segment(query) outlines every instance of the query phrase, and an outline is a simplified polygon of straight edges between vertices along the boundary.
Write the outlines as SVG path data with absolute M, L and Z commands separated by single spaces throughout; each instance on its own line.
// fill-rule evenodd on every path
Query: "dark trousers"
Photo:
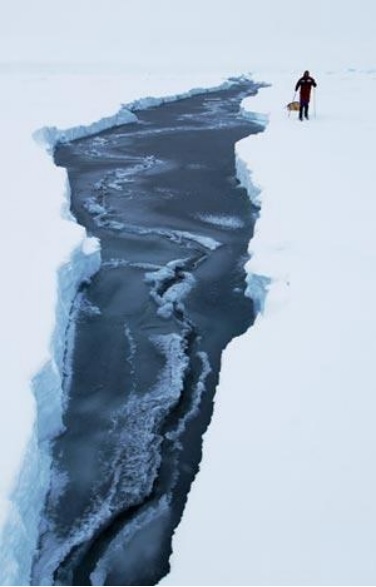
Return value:
M 306 119 L 310 118 L 308 117 L 309 101 L 300 101 L 300 104 L 299 117 L 301 121 L 303 119 L 303 115 Z

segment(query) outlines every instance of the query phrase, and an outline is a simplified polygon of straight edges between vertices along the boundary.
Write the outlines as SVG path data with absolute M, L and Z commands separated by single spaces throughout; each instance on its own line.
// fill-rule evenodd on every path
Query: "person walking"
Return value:
M 299 119 L 303 121 L 303 115 L 308 121 L 309 115 L 308 117 L 309 104 L 311 95 L 311 91 L 312 87 L 317 87 L 316 81 L 310 75 L 309 71 L 307 69 L 303 75 L 298 81 L 295 88 L 295 92 L 300 91 L 300 100 Z

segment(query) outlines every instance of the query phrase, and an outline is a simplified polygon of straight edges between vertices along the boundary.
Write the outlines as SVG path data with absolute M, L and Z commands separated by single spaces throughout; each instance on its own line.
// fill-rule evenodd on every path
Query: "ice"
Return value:
M 95 215 L 100 218 L 102 215 L 106 214 L 106 209 L 103 205 L 98 203 L 95 198 L 96 197 L 88 197 L 84 203 L 84 205 L 85 209 L 92 214 Z
M 374 257 L 373 139 L 375 131 L 374 104 L 375 3 L 370 0 L 343 3 L 318 0 L 304 21 L 298 0 L 253 2 L 237 0 L 228 3 L 200 2 L 126 3 L 116 0 L 111 5 L 68 0 L 59 4 L 38 0 L 28 3 L 17 0 L 2 6 L 0 115 L 2 134 L 2 285 L 0 297 L 2 343 L 1 396 L 0 584 L 28 584 L 31 558 L 34 553 L 39 510 L 48 481 L 48 440 L 60 427 L 61 358 L 64 354 L 64 333 L 79 279 L 88 278 L 99 262 L 96 246 L 70 218 L 65 175 L 32 139 L 33 133 L 51 152 L 54 139 L 70 140 L 114 123 L 133 120 L 128 106 L 144 95 L 160 96 L 147 104 L 154 107 L 165 96 L 187 94 L 191 88 L 217 86 L 230 74 L 252 70 L 255 79 L 273 83 L 243 107 L 269 121 L 267 132 L 237 145 L 237 175 L 261 210 L 251 248 L 249 287 L 264 308 L 252 331 L 226 350 L 214 418 L 204 446 L 205 457 L 174 546 L 173 584 L 263 583 L 375 583 L 373 526 L 375 527 L 373 462 L 374 430 Z M 317 117 L 302 125 L 286 116 L 284 105 L 292 99 L 294 81 L 306 66 L 318 78 Z M 37 389 L 41 413 L 37 419 L 33 388 Z
M 198 356 L 202 365 L 202 370 L 199 379 L 191 397 L 191 404 L 184 417 L 180 421 L 175 430 L 166 434 L 168 439 L 177 441 L 179 444 L 179 438 L 186 428 L 187 423 L 198 413 L 201 399 L 206 389 L 206 379 L 212 370 L 209 359 L 206 353 L 199 351 Z
M 2 545 L 1 556 L 3 563 L 0 569 L 0 580 L 5 584 L 25 584 L 28 580 L 33 555 L 35 550 L 38 533 L 39 517 L 45 493 L 49 484 L 49 472 L 51 464 L 50 451 L 50 440 L 62 430 L 62 388 L 65 375 L 62 371 L 63 360 L 67 347 L 66 338 L 70 321 L 72 303 L 80 283 L 98 269 L 100 261 L 97 243 L 94 248 L 90 247 L 85 252 L 82 247 L 74 249 L 69 263 L 62 266 L 58 272 L 56 318 L 54 333 L 51 342 L 51 358 L 32 380 L 32 388 L 37 402 L 37 416 L 31 437 L 27 444 L 26 451 L 19 479 L 12 497 L 12 504 L 7 521 L 2 530 L 1 541 Z M 12 536 L 12 540 L 4 540 L 8 536 Z
M 129 327 L 125 326 L 124 332 L 127 340 L 129 344 L 129 355 L 127 358 L 128 363 L 131 365 L 131 372 L 133 376 L 135 372 L 134 364 L 137 348 L 137 344 L 131 331 Z M 133 386 L 135 384 L 133 379 Z
M 133 112 L 137 112 L 139 110 L 144 110 L 148 108 L 156 107 L 164 103 L 168 103 L 174 101 L 179 100 L 199 94 L 206 93 L 210 94 L 210 93 L 220 89 L 229 87 L 231 85 L 231 81 L 227 80 L 214 87 L 200 87 L 191 89 L 185 92 L 169 96 L 157 97 L 149 97 L 138 99 L 131 103 L 123 106 Z
M 170 504 L 167 496 L 162 496 L 154 506 L 149 506 L 146 511 L 135 516 L 131 523 L 121 530 L 118 534 L 108 545 L 104 554 L 100 559 L 90 577 L 93 585 L 104 585 L 108 574 L 114 568 L 121 569 L 122 563 L 124 566 L 124 572 L 128 577 L 134 560 L 136 568 L 142 559 L 147 566 L 148 562 L 148 552 L 150 547 L 153 543 L 158 543 L 159 538 L 164 526 L 163 519 L 168 517 Z M 138 546 L 132 550 L 130 554 L 129 544 L 135 534 L 139 532 L 140 528 L 147 528 L 147 539 L 142 541 Z M 154 533 L 150 527 L 155 522 L 155 528 Z
M 48 151 L 52 152 L 54 145 L 59 142 L 60 143 L 68 142 L 74 140 L 93 134 L 97 133 L 112 127 L 137 121 L 137 117 L 133 114 L 125 107 L 122 107 L 115 115 L 102 118 L 98 121 L 86 126 L 82 125 L 65 130 L 61 130 L 55 127 L 46 127 L 36 130 L 33 135 L 34 139 L 39 143 L 45 146 Z
M 135 568 L 139 568 L 141 559 L 145 565 L 149 564 L 149 551 L 150 553 L 150 562 L 154 562 L 154 553 L 156 546 L 163 535 L 164 521 L 168 522 L 170 507 L 170 494 L 165 494 L 145 510 L 135 515 L 127 526 L 119 531 L 115 538 L 111 540 L 91 575 L 92 584 L 104 585 L 107 576 L 115 566 L 118 571 L 124 564 L 124 572 L 128 578 L 131 574 L 133 562 L 135 563 Z M 185 346 L 180 337 L 176 335 L 154 336 L 154 342 L 161 350 L 167 359 L 165 370 L 156 388 L 161 406 L 165 404 L 166 392 L 170 388 L 170 399 L 173 403 L 168 406 L 174 405 L 180 396 L 189 360 L 184 355 Z M 205 379 L 211 370 L 208 359 L 205 353 L 199 353 L 203 367 L 202 372 L 191 400 L 191 407 L 174 431 L 168 434 L 169 439 L 175 441 L 175 446 L 178 447 L 179 438 L 189 420 L 197 411 L 202 394 L 205 390 Z M 132 538 L 137 534 L 141 536 L 132 544 Z M 145 533 L 139 533 L 142 528 Z
M 162 439 L 159 430 L 166 416 L 179 400 L 183 389 L 183 384 L 189 360 L 185 354 L 185 339 L 177 334 L 152 336 L 152 341 L 165 361 L 159 379 L 151 389 L 141 397 L 139 393 L 132 392 L 127 402 L 113 415 L 112 427 L 108 432 L 107 445 L 112 447 L 112 460 L 103 464 L 106 466 L 105 477 L 112 480 L 108 487 L 106 495 L 93 501 L 67 537 L 63 540 L 58 536 L 50 532 L 42 554 L 34 567 L 34 581 L 41 585 L 49 585 L 53 583 L 53 574 L 55 570 L 73 548 L 78 547 L 90 539 L 109 519 L 113 519 L 115 514 L 141 502 L 151 493 L 160 463 L 160 446 Z M 61 488 L 59 476 L 52 475 L 52 492 L 53 499 L 58 499 Z M 98 479 L 98 488 L 104 480 Z M 128 360 L 132 360 L 132 349 Z
M 166 318 L 170 318 L 174 311 L 175 307 L 183 308 L 183 299 L 190 293 L 195 284 L 195 277 L 189 272 L 184 270 L 186 263 L 184 260 L 176 260 L 169 263 L 157 271 L 145 273 L 145 282 L 154 284 L 150 291 L 153 298 L 159 307 L 157 312 L 159 316 Z
M 242 219 L 237 217 L 231 216 L 207 214 L 199 214 L 197 217 L 204 222 L 215 226 L 219 226 L 225 229 L 235 230 L 235 229 L 243 227 L 244 223 Z
M 240 156 L 242 143 L 247 139 L 243 139 L 243 141 L 239 141 L 236 145 L 235 150 L 235 156 L 236 174 L 239 181 L 240 185 L 246 189 L 249 196 L 252 202 L 256 207 L 260 207 L 261 203 L 260 195 L 261 193 L 261 189 L 254 180 L 252 171 L 251 166 L 251 161 L 247 158 Z M 254 138 L 257 140 L 257 137 Z

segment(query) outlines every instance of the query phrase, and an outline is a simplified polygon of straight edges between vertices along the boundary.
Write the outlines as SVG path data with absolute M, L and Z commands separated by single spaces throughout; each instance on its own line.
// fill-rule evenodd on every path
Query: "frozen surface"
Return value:
M 373 154 L 375 81 L 375 1 L 342 2 L 318 0 L 302 21 L 301 1 L 240 0 L 224 3 L 193 0 L 183 6 L 172 1 L 127 3 L 115 0 L 111 4 L 81 0 L 55 4 L 47 0 L 15 1 L 1 3 L 0 36 L 2 89 L 0 97 L 2 167 L 1 326 L 1 368 L 0 429 L 1 463 L 0 502 L 1 549 L 0 582 L 5 585 L 26 582 L 35 536 L 38 508 L 46 481 L 35 449 L 37 434 L 32 377 L 46 394 L 45 408 L 59 405 L 61 343 L 73 290 L 81 277 L 93 270 L 98 258 L 93 242 L 91 251 L 82 229 L 68 221 L 65 176 L 31 137 L 39 128 L 74 129 L 115 115 L 121 104 L 145 97 L 185 92 L 194 87 L 215 85 L 228 75 L 250 70 L 259 73 L 256 78 L 274 83 L 249 107 L 271 117 L 267 134 L 239 144 L 239 176 L 247 186 L 247 167 L 262 191 L 252 194 L 262 202 L 262 213 L 252 247 L 249 287 L 264 310 L 252 332 L 228 349 L 215 417 L 205 445 L 205 459 L 182 527 L 176 539 L 172 584 L 328 583 L 375 583 L 374 432 L 374 341 L 375 321 Z M 318 80 L 317 118 L 306 125 L 287 118 L 282 106 L 292 99 L 294 81 L 307 66 Z M 61 425 L 56 411 L 43 419 L 41 434 L 47 438 Z

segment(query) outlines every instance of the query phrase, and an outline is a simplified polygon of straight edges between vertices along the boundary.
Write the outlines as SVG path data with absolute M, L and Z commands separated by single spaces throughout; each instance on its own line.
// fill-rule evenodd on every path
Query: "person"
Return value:
M 303 121 L 303 114 L 306 119 L 309 118 L 308 114 L 311 91 L 312 87 L 317 87 L 316 81 L 310 75 L 309 71 L 306 70 L 303 75 L 298 81 L 295 88 L 296 93 L 300 88 L 300 100 L 299 119 Z

